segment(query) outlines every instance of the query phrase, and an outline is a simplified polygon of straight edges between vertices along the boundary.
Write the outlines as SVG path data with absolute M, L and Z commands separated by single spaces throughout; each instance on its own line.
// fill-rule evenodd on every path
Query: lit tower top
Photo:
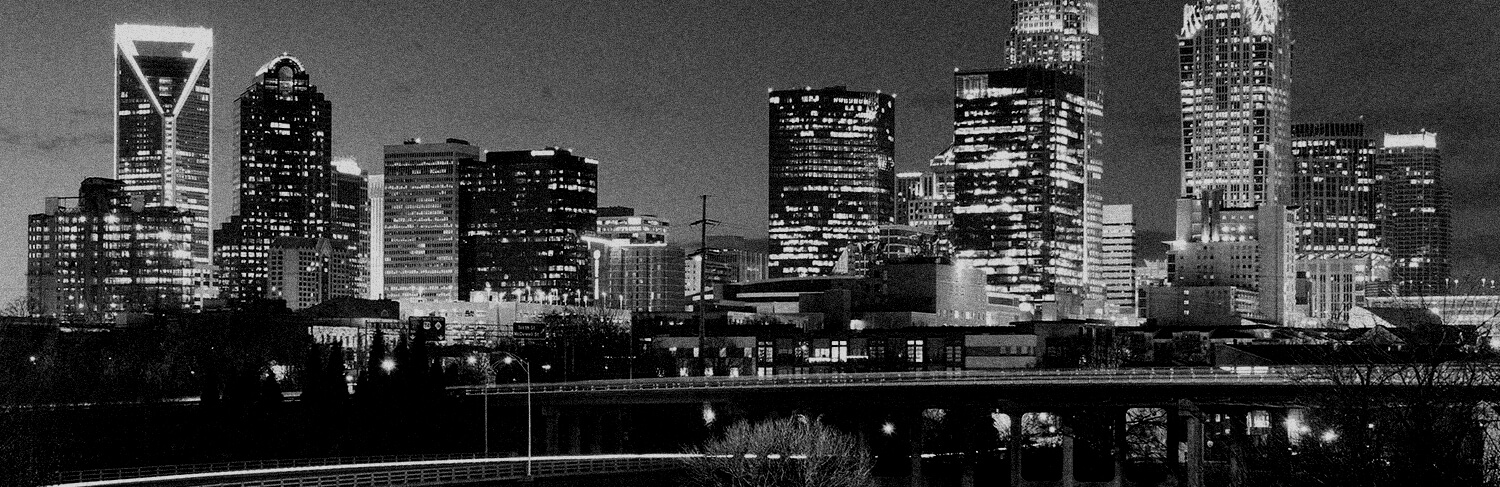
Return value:
M 1283 200 L 1285 180 L 1289 175 L 1291 143 L 1289 99 L 1290 85 L 1290 40 L 1278 0 L 1194 0 L 1186 6 L 1179 41 L 1180 54 L 1182 117 L 1182 195 L 1196 198 L 1214 190 L 1222 191 L 1226 206 L 1244 208 L 1263 202 Z
M 213 48 L 212 29 L 121 24 L 115 26 L 116 82 L 116 178 L 124 182 L 127 193 L 144 195 L 147 206 L 172 206 L 193 213 L 193 256 L 196 263 L 207 264 L 209 255 L 209 216 L 211 149 L 211 61 Z
M 1012 21 L 1007 46 L 1007 57 L 1011 67 L 1028 67 L 1060 70 L 1083 77 L 1088 81 L 1090 69 L 1102 61 L 1102 54 L 1099 30 L 1098 0 L 1011 0 Z

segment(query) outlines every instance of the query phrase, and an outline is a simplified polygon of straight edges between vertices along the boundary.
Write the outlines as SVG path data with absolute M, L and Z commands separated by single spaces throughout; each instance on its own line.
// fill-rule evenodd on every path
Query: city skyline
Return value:
M 842 84 L 897 94 L 897 170 L 919 169 L 948 142 L 943 133 L 951 129 L 946 68 L 1001 68 L 1007 16 L 1005 2 L 975 2 L 936 12 L 948 34 L 990 33 L 962 43 L 946 38 L 913 40 L 919 33 L 897 27 L 903 8 L 846 12 L 849 22 L 868 31 L 845 27 L 832 34 L 871 40 L 897 67 L 889 70 L 866 56 L 826 52 L 779 60 L 777 46 L 753 45 L 748 53 L 695 50 L 723 49 L 767 21 L 793 35 L 805 24 L 756 4 L 728 12 L 686 12 L 731 24 L 748 32 L 687 31 L 715 38 L 710 48 L 672 47 L 644 57 L 647 63 L 630 63 L 631 55 L 590 59 L 577 44 L 558 46 L 561 53 L 581 56 L 569 65 L 628 88 L 584 91 L 567 80 L 571 67 L 523 80 L 524 92 L 505 89 L 516 81 L 451 77 L 406 70 L 393 87 L 383 71 L 349 67 L 360 60 L 350 27 L 321 29 L 317 16 L 284 35 L 251 36 L 281 13 L 250 17 L 248 11 L 203 12 L 202 19 L 170 14 L 156 20 L 122 8 L 83 9 L 75 24 L 32 37 L 61 44 L 64 62 L 38 63 L 29 76 L 54 92 L 34 96 L 27 86 L 7 95 L 7 106 L 32 106 L 44 116 L 18 110 L 0 129 L 0 176 L 6 184 L 0 202 L 34 213 L 45 195 L 68 194 L 83 176 L 109 176 L 110 149 L 90 127 L 108 123 L 110 72 L 100 69 L 112 25 L 128 21 L 215 28 L 215 85 L 233 86 L 267 57 L 288 50 L 318 66 L 318 77 L 341 109 L 334 154 L 357 157 L 366 169 L 376 169 L 380 147 L 410 137 L 464 137 L 491 151 L 561 145 L 601 159 L 601 205 L 623 204 L 680 221 L 692 220 L 697 193 L 715 194 L 709 216 L 729 223 L 718 231 L 760 237 L 764 231 L 764 93 L 759 89 Z M 1430 84 L 1392 82 L 1423 79 L 1433 73 L 1401 67 L 1446 62 L 1470 82 L 1491 77 L 1459 61 L 1483 56 L 1455 58 L 1398 23 L 1401 7 L 1373 14 L 1360 12 L 1347 24 L 1335 24 L 1337 5 L 1290 5 L 1298 43 L 1294 122 L 1337 121 L 1366 113 L 1372 132 L 1411 132 L 1423 127 L 1444 134 L 1445 169 L 1454 185 L 1456 226 L 1460 240 L 1494 232 L 1481 188 L 1492 174 L 1475 170 L 1495 141 L 1474 136 L 1489 117 L 1479 105 L 1464 110 L 1462 92 L 1422 89 Z M 1173 0 L 1136 11 L 1105 4 L 1100 17 L 1111 55 L 1100 78 L 1110 100 L 1105 161 L 1113 169 L 1105 182 L 1106 203 L 1135 203 L 1141 229 L 1160 231 L 1168 226 L 1175 184 L 1172 80 L 1175 36 L 1182 2 Z M 438 67 L 506 45 L 504 37 L 467 41 L 439 36 L 436 40 L 391 51 L 391 67 Z M 214 223 L 227 217 L 227 148 L 234 142 L 222 95 L 215 104 Z M 686 92 L 670 82 L 727 66 L 743 56 L 764 56 L 774 69 L 728 83 L 699 83 Z M 1360 28 L 1378 30 L 1358 16 L 1381 20 L 1413 42 L 1384 44 L 1367 56 L 1353 40 L 1330 41 L 1341 34 L 1357 41 Z M 522 42 L 513 60 L 534 63 L 557 59 L 547 47 Z M 1443 19 L 1464 18 L 1461 6 L 1445 6 L 1415 25 L 1440 32 Z M 0 238 L 24 242 L 24 220 L 0 222 Z M 28 39 L 5 38 L 23 54 L 51 52 Z M 1402 95 L 1404 86 L 1451 96 L 1451 100 Z M 0 282 L 0 297 L 18 297 L 24 282 Z M 688 95 L 658 107 L 653 96 L 668 89 Z M 669 192 L 638 191 L 663 180 L 684 181 Z M 1349 79 L 1369 79 L 1374 92 L 1343 89 Z M 21 270 L 25 258 L 6 254 L 0 268 Z M 543 5 L 527 12 L 567 18 L 568 14 Z M 655 7 L 619 15 L 629 19 L 663 13 Z M 377 10 L 360 15 L 356 26 L 393 12 Z M 1440 88 L 1477 88 L 1477 84 L 1437 82 Z M 725 155 L 705 164 L 703 147 Z M 640 48 L 641 38 L 627 38 L 620 49 Z M 1379 61 L 1386 63 L 1374 74 L 1358 68 Z M 454 105 L 480 105 L 447 118 Z M 429 12 L 436 20 L 463 10 Z M 646 22 L 623 29 L 661 29 Z M 1392 108 L 1359 107 L 1352 99 Z M 36 178 L 40 166 L 57 177 Z M 792 35 L 786 47 L 809 41 Z M 452 66 L 462 74 L 473 76 L 473 68 Z M 705 101 L 703 93 L 730 94 Z M 653 142 L 674 129 L 682 134 Z M 182 15 L 193 9 L 166 9 Z M 807 14 L 822 20 L 838 16 Z

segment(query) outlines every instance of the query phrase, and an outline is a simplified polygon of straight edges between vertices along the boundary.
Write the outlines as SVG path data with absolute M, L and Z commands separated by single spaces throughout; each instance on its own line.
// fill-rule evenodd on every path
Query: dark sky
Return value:
M 25 215 L 41 210 L 43 197 L 74 195 L 82 177 L 111 175 L 112 24 L 129 22 L 215 28 L 215 220 L 227 216 L 233 153 L 232 103 L 261 64 L 284 51 L 299 58 L 334 105 L 334 150 L 378 172 L 380 146 L 411 138 L 459 137 L 496 151 L 559 145 L 601 161 L 600 205 L 624 205 L 671 218 L 687 242 L 699 194 L 714 194 L 710 216 L 726 223 L 717 232 L 762 236 L 766 230 L 766 89 L 834 85 L 897 93 L 897 158 L 900 170 L 917 170 L 950 142 L 952 69 L 1000 67 L 1007 16 L 1004 0 L 960 0 L 889 2 L 777 0 L 657 1 L 454 1 L 358 2 L 0 1 L 8 26 L 0 31 L 0 107 L 0 207 L 12 209 L 1 221 L 0 300 L 24 292 Z M 1455 200 L 1459 247 L 1468 261 L 1489 260 L 1492 236 L 1500 235 L 1500 171 L 1492 162 L 1500 151 L 1500 95 L 1495 94 L 1500 74 L 1500 5 L 1491 0 L 1302 0 L 1287 5 L 1296 46 L 1293 102 L 1296 121 L 1339 120 L 1362 115 L 1376 132 L 1427 128 L 1439 132 Z M 1178 187 L 1176 39 L 1182 0 L 1102 0 L 1102 27 L 1106 45 L 1106 197 L 1109 203 L 1134 203 L 1141 227 L 1165 231 Z

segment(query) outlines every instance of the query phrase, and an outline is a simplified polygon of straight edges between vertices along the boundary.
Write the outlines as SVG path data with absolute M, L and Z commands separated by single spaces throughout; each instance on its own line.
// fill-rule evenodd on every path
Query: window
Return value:
M 884 360 L 886 357 L 886 343 L 879 341 L 872 341 L 867 344 L 867 355 L 869 359 L 873 361 Z
M 767 340 L 757 341 L 756 352 L 756 358 L 758 362 L 768 364 L 774 362 L 774 342 Z
M 835 362 L 843 362 L 847 361 L 848 353 L 848 344 L 847 340 L 833 340 L 831 343 L 831 360 Z
M 944 360 L 946 364 L 953 365 L 961 365 L 963 362 L 963 349 L 962 345 L 953 344 L 944 347 Z
M 925 340 L 915 339 L 910 339 L 906 341 L 906 357 L 909 362 L 914 363 L 924 363 L 924 356 Z

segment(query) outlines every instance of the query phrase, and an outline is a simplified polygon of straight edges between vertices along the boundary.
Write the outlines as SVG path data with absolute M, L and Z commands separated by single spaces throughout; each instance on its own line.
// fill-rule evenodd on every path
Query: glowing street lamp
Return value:
M 505 355 L 503 363 L 508 365 L 518 361 L 521 365 L 526 377 L 526 408 L 527 430 L 527 446 L 526 475 L 529 479 L 532 475 L 533 450 L 532 386 L 532 380 L 529 361 L 528 362 L 513 354 L 508 352 L 499 352 Z M 550 366 L 544 365 L 544 369 L 549 369 Z
M 393 372 L 396 367 L 396 363 L 393 359 L 387 358 L 382 361 L 380 365 L 381 369 L 388 373 Z

